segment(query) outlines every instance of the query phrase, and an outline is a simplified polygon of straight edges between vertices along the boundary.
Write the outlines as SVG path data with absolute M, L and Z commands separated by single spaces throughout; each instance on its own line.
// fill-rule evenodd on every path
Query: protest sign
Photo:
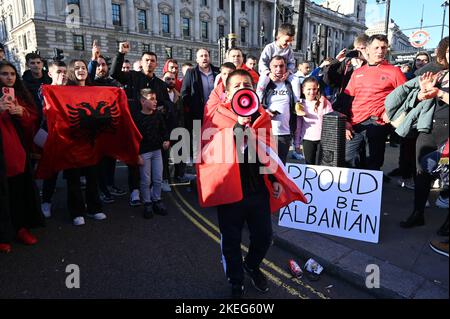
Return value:
M 307 200 L 307 204 L 296 201 L 281 209 L 279 215 L 279 225 L 286 227 L 310 231 L 369 242 L 378 243 L 379 236 L 382 187 L 382 180 L 383 176 L 381 171 L 377 171 L 321 166 L 294 164 L 289 163 L 287 167 L 289 175 L 303 192 Z

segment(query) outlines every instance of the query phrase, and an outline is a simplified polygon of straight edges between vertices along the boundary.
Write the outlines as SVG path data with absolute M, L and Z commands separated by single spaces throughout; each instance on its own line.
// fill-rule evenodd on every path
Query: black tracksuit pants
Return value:
M 219 226 L 222 237 L 221 241 L 222 255 L 222 261 L 228 279 L 231 284 L 243 284 L 244 280 L 243 262 L 242 258 L 241 249 L 242 230 L 246 222 L 250 233 L 250 242 L 248 254 L 245 258 L 246 263 L 250 269 L 258 269 L 260 264 L 264 258 L 272 242 L 272 226 L 270 208 L 269 195 L 265 187 L 264 190 L 254 193 L 244 195 L 244 199 L 240 202 L 218 206 L 218 216 Z

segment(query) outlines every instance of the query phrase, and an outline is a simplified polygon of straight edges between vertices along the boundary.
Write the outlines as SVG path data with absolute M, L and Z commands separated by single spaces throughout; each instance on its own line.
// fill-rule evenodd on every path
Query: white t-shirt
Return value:
M 269 111 L 277 111 L 281 114 L 275 115 L 272 119 L 272 129 L 274 135 L 290 135 L 290 127 L 289 123 L 290 117 L 290 99 L 289 92 L 284 82 L 278 82 L 274 91 L 273 94 L 269 99 Z

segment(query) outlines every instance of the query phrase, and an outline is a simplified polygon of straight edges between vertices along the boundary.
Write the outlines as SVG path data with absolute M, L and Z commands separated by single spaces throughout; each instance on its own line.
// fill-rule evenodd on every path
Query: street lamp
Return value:
M 449 5 L 449 1 L 446 0 L 445 2 L 440 6 L 444 8 L 443 19 L 442 24 L 441 39 L 443 38 L 444 32 L 445 20 L 446 14 L 446 10 Z
M 389 27 L 390 7 L 390 0 L 376 0 L 376 3 L 379 4 L 386 4 L 386 8 L 385 23 L 385 35 L 388 36 Z

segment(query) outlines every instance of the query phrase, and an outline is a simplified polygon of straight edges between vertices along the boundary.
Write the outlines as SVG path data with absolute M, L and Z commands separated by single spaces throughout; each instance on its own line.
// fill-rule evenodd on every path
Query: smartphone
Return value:
M 274 113 L 274 116 L 280 115 L 281 113 L 279 111 L 275 110 L 274 111 L 270 111 L 273 115 Z
M 348 52 L 347 52 L 345 57 L 348 58 L 359 58 L 361 53 L 357 50 L 352 50 Z
M 2 91 L 2 99 L 6 101 L 13 102 L 15 99 L 15 95 L 14 88 L 7 87 L 3 87 L 1 93 Z

